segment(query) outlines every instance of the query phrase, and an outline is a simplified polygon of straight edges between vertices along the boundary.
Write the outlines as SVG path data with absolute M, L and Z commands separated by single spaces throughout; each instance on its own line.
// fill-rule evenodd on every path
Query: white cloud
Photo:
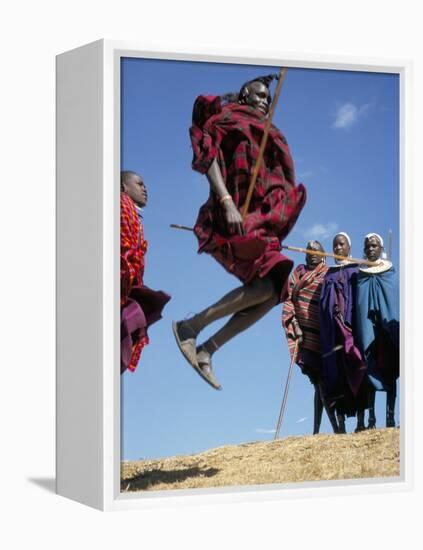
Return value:
M 274 433 L 277 431 L 274 429 L 268 429 L 260 428 L 256 428 L 255 431 L 256 433 L 269 434 Z
M 311 171 L 305 171 L 296 175 L 300 179 L 306 178 L 310 178 L 313 174 L 313 172 Z
M 354 125 L 362 115 L 366 113 L 371 105 L 370 103 L 359 106 L 354 105 L 353 103 L 347 102 L 339 107 L 336 113 L 336 117 L 333 126 L 335 128 L 347 129 Z
M 304 418 L 299 418 L 301 419 L 297 420 L 297 423 L 301 423 L 305 421 L 306 419 L 307 421 L 307 417 L 302 417 Z
M 335 235 L 338 229 L 338 225 L 335 223 L 328 223 L 326 224 L 316 223 L 309 228 L 303 231 L 304 237 L 309 240 L 321 240 Z

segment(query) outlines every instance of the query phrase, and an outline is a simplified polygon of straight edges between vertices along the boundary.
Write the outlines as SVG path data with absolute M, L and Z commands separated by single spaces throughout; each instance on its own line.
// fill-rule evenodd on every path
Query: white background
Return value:
M 412 59 L 415 67 L 413 132 L 415 205 L 422 194 L 416 192 L 423 181 L 420 163 L 423 85 L 422 28 L 417 1 L 281 1 L 252 2 L 204 1 L 144 2 L 124 0 L 113 4 L 97 1 L 17 1 L 2 6 L 0 23 L 1 51 L 1 215 L 1 361 L 2 381 L 0 387 L 1 426 L 0 483 L 1 507 L 0 545 L 4 548 L 59 549 L 78 548 L 182 548 L 187 549 L 288 548 L 368 548 L 380 546 L 385 550 L 401 547 L 420 548 L 422 491 L 421 406 L 418 397 L 423 365 L 418 360 L 418 341 L 422 324 L 414 326 L 414 362 L 416 395 L 415 462 L 415 489 L 409 493 L 300 499 L 267 502 L 159 509 L 104 514 L 54 495 L 53 490 L 55 443 L 54 402 L 54 172 L 55 144 L 54 129 L 55 54 L 103 37 L 138 42 L 142 48 L 177 47 L 192 50 L 199 46 L 221 54 L 223 48 L 255 49 L 257 53 L 285 52 Z

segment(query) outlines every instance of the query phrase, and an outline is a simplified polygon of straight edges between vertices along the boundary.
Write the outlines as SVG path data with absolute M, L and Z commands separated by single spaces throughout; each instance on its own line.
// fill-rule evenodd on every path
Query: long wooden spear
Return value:
M 171 229 L 172 228 L 189 231 L 193 232 L 194 229 L 191 227 L 186 226 L 178 224 L 170 224 Z
M 388 234 L 388 239 L 387 254 L 388 260 L 392 261 L 392 231 L 393 230 L 389 229 Z
M 287 245 L 282 245 L 281 248 L 283 249 L 287 249 L 291 251 L 300 252 L 311 255 L 317 255 L 323 257 L 329 257 L 340 260 L 346 261 L 349 263 L 354 263 L 371 266 L 376 266 L 380 265 L 380 261 L 373 262 L 368 260 L 349 257 L 328 253 L 310 249 L 305 249 L 300 247 L 296 247 Z M 193 228 L 186 226 L 178 224 L 170 224 L 171 229 L 172 228 L 189 231 L 193 232 Z
M 375 261 L 375 262 L 363 259 L 360 259 L 333 254 L 310 249 L 304 249 L 304 248 L 285 245 L 281 245 L 281 249 L 287 249 L 291 251 L 300 252 L 311 255 L 317 255 L 323 257 L 329 257 L 340 260 L 346 261 L 352 263 L 361 264 L 371 266 L 376 266 L 380 265 L 380 261 Z
M 277 440 L 279 437 L 281 427 L 284 415 L 288 394 L 290 383 L 292 376 L 294 363 L 297 352 L 298 346 L 298 338 L 295 342 L 294 352 L 292 356 L 289 368 L 287 379 L 285 386 L 284 393 L 282 401 L 278 420 L 277 425 L 275 432 L 274 440 Z
M 273 116 L 279 96 L 283 81 L 287 72 L 287 68 L 281 68 L 278 79 L 278 83 L 275 92 L 274 98 L 271 105 L 268 117 L 267 117 L 257 159 L 254 167 L 253 174 L 249 187 L 244 205 L 241 213 L 243 222 L 245 221 L 256 182 L 263 157 Z

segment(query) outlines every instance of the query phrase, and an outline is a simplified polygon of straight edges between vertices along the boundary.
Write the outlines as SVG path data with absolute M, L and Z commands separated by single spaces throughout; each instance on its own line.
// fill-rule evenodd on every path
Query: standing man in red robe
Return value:
M 121 209 L 120 234 L 121 246 L 120 255 L 121 265 L 120 269 L 121 289 L 121 374 L 127 369 L 133 372 L 137 367 L 143 349 L 149 342 L 147 328 L 153 323 L 161 318 L 161 312 L 171 296 L 161 291 L 155 291 L 144 285 L 143 280 L 146 253 L 148 244 L 144 237 L 141 212 L 147 203 L 148 197 L 147 190 L 143 180 L 137 173 L 130 171 L 122 171 L 121 176 L 121 191 L 120 195 Z
M 282 324 L 286 334 L 288 346 L 291 358 L 300 367 L 303 374 L 308 376 L 315 389 L 314 398 L 314 413 L 313 434 L 319 434 L 323 409 L 324 407 L 333 429 L 337 434 L 338 428 L 334 410 L 329 407 L 324 397 L 322 378 L 322 363 L 320 347 L 320 330 L 319 309 L 320 295 L 323 282 L 328 269 L 325 258 L 312 252 L 324 252 L 323 247 L 319 241 L 309 241 L 305 247 L 311 252 L 306 254 L 305 263 L 297 266 L 290 277 L 289 294 L 283 306 Z
M 199 252 L 209 253 L 230 273 L 236 276 L 243 284 L 213 304 L 189 319 L 173 323 L 173 329 L 180 351 L 197 372 L 215 389 L 222 389 L 212 370 L 212 354 L 229 340 L 252 325 L 286 297 L 288 278 L 294 262 L 281 254 L 281 243 L 293 227 L 305 203 L 306 191 L 303 185 L 296 185 L 293 161 L 285 138 L 275 126 L 271 125 L 263 158 L 247 215 L 244 222 L 240 213 L 245 203 L 271 102 L 269 87 L 274 75 L 248 81 L 234 97 L 199 96 L 195 102 L 193 112 L 193 122 L 190 133 L 194 156 L 192 166 L 194 170 L 206 175 L 210 186 L 209 199 L 200 209 L 194 230 L 199 242 Z M 198 347 L 196 341 L 198 335 L 207 325 L 226 316 L 231 316 L 226 325 Z

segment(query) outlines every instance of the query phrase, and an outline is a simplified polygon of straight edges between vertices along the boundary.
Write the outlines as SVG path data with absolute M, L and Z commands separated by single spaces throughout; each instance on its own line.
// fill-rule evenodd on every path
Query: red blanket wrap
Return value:
M 145 327 L 138 326 L 139 307 L 129 298 L 133 288 L 143 286 L 144 259 L 148 246 L 148 242 L 144 239 L 143 228 L 140 222 L 132 199 L 125 193 L 120 194 L 121 206 L 120 235 L 121 239 L 120 265 L 121 291 L 121 371 L 128 369 L 134 372 L 138 364 L 143 349 L 149 342 Z M 126 328 L 127 322 L 131 308 L 135 310 L 131 317 L 136 318 L 135 327 L 130 330 Z M 138 330 L 137 337 L 130 336 Z
M 306 189 L 302 184 L 296 185 L 293 161 L 285 138 L 273 124 L 270 129 L 266 146 L 246 219 L 244 223 L 245 236 L 229 236 L 226 230 L 224 213 L 215 192 L 211 191 L 208 200 L 200 209 L 194 230 L 199 242 L 199 253 L 205 252 L 210 254 L 229 272 L 235 275 L 244 283 L 249 283 L 256 277 L 264 277 L 270 273 L 275 277 L 281 292 L 280 300 L 284 300 L 287 294 L 288 277 L 293 265 L 292 261 L 280 253 L 282 240 L 288 235 L 295 223 L 306 201 Z M 216 157 L 228 190 L 239 212 L 243 208 L 262 139 L 266 118 L 260 111 L 249 106 L 232 103 L 222 106 L 220 98 L 212 96 L 199 96 L 194 104 L 193 121 L 190 134 L 193 150 L 192 168 L 202 174 L 206 173 Z
M 144 285 L 143 279 L 147 242 L 144 238 L 143 226 L 138 217 L 134 202 L 126 193 L 121 192 L 121 211 L 120 228 L 121 246 L 120 255 L 121 265 L 120 269 L 121 283 L 121 372 L 128 370 L 133 372 L 137 368 L 143 348 L 149 343 L 147 328 L 160 319 L 163 308 L 170 298 L 168 294 L 162 291 L 153 290 Z
M 298 265 L 293 272 L 289 284 L 289 295 L 283 306 L 282 324 L 286 334 L 289 350 L 292 359 L 302 367 L 304 362 L 301 351 L 306 350 L 312 352 L 320 357 L 320 331 L 319 308 L 321 288 L 326 274 L 328 270 L 328 265 L 321 263 L 312 269 L 309 269 L 303 264 Z M 295 344 L 295 336 L 294 323 L 297 322 L 303 333 L 303 339 L 301 345 L 297 348 L 297 352 L 294 358 Z

